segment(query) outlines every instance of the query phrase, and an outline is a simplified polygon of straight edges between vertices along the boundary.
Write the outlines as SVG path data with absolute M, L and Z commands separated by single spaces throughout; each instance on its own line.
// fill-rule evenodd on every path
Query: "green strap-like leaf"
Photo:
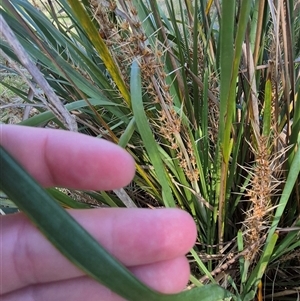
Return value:
M 272 104 L 272 87 L 271 78 L 268 77 L 268 78 L 265 85 L 265 89 L 264 108 L 263 129 L 263 135 L 267 137 L 270 135 L 271 127 Z
M 141 78 L 140 69 L 137 62 L 135 60 L 132 65 L 131 72 L 131 80 L 130 84 L 131 90 L 131 99 L 132 107 L 137 127 L 144 143 L 148 154 L 155 170 L 157 177 L 162 188 L 162 192 L 164 200 L 165 205 L 169 207 L 175 207 L 175 203 L 173 198 L 166 174 L 166 171 L 163 164 L 156 142 L 154 138 L 148 122 L 146 114 L 143 107 L 142 95 L 141 84 Z
M 40 124 L 48 122 L 56 118 L 53 112 L 49 111 L 44 112 L 29 118 L 19 123 L 19 125 L 34 126 L 39 126 Z M 100 96 L 96 99 L 92 98 L 88 99 L 90 104 L 94 106 L 101 106 L 105 107 L 112 106 L 117 106 L 119 105 L 108 101 L 103 97 L 99 95 Z M 68 111 L 77 110 L 83 108 L 88 107 L 88 103 L 84 100 L 79 100 L 65 105 L 65 107 Z

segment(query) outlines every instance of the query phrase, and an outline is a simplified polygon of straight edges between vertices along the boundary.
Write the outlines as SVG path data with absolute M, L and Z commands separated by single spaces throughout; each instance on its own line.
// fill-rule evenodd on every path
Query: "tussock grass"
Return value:
M 296 272 L 294 281 L 287 283 L 292 268 L 299 264 L 300 190 L 299 182 L 300 80 L 299 76 L 300 34 L 299 1 L 282 2 L 248 1 L 187 1 L 183 3 L 170 1 L 84 1 L 84 7 L 77 1 L 56 0 L 49 6 L 45 1 L 46 17 L 27 2 L 15 1 L 12 8 L 5 0 L 1 12 L 34 62 L 39 65 L 41 73 L 64 105 L 66 115 L 71 113 L 75 118 L 78 131 L 113 141 L 125 147 L 136 159 L 137 174 L 133 184 L 124 191 L 137 206 L 150 207 L 180 207 L 192 215 L 198 227 L 198 242 L 190 255 L 192 272 L 190 288 L 214 281 L 232 292 L 238 300 L 261 300 L 262 290 L 266 298 L 272 295 L 279 300 L 289 300 L 287 296 L 296 296 L 300 273 Z M 35 115 L 20 123 L 35 126 L 45 125 L 50 122 L 57 127 L 68 127 L 62 118 L 43 108 Z M 118 192 L 88 192 L 98 203 L 113 206 L 125 206 L 126 202 Z M 2 50 L 13 59 L 18 61 L 18 57 L 10 50 L 12 46 L 3 41 L 1 45 Z M 34 95 L 33 104 L 45 103 L 42 95 Z M 18 91 L 19 97 L 27 101 L 26 93 Z M 138 70 L 134 76 L 130 69 L 134 64 Z

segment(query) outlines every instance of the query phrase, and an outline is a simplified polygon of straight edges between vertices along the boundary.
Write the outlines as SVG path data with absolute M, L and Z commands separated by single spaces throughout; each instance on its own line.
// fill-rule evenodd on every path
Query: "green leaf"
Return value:
M 63 206 L 68 208 L 81 209 L 85 209 L 90 208 L 90 206 L 84 203 L 80 203 L 80 202 L 74 200 L 67 195 L 55 188 L 48 188 L 47 191 L 50 195 L 54 198 Z
M 199 268 L 210 280 L 211 281 L 214 283 L 216 283 L 216 282 L 213 278 L 211 274 L 207 269 L 206 267 L 201 260 L 195 251 L 193 249 L 190 251 L 197 263 Z
M 167 207 L 175 207 L 175 202 L 173 198 L 166 174 L 163 162 L 160 156 L 159 150 L 148 122 L 146 114 L 143 107 L 140 69 L 138 65 L 137 61 L 134 61 L 131 68 L 131 80 L 130 84 L 131 90 L 131 99 L 132 107 L 137 127 L 144 143 L 152 164 L 154 168 L 157 175 L 158 180 L 161 185 L 164 202 Z
M 118 143 L 121 147 L 125 148 L 127 144 L 130 140 L 135 130 L 135 121 L 134 116 L 129 123 L 121 137 L 120 136 L 119 143 Z
M 285 185 L 280 198 L 279 203 L 277 207 L 273 221 L 269 231 L 266 243 L 268 243 L 271 239 L 277 227 L 281 217 L 283 216 L 283 213 L 293 190 L 294 186 L 296 182 L 299 177 L 300 171 L 300 133 L 298 133 L 298 138 L 297 149 L 294 156 L 293 160 L 291 163 L 290 169 L 286 180 Z
M 263 135 L 267 137 L 269 136 L 271 128 L 271 119 L 272 109 L 271 105 L 272 89 L 271 79 L 269 78 L 268 78 L 265 85 L 265 90 L 264 105 L 264 109 L 263 128 Z
M 49 111 L 48 111 L 41 113 L 25 120 L 19 123 L 20 125 L 35 126 L 48 122 L 56 118 L 53 112 Z M 111 102 L 107 101 L 104 97 L 99 96 L 97 99 L 88 99 L 91 105 L 96 106 L 104 106 L 102 107 L 111 106 L 118 106 L 118 104 Z M 65 106 L 68 111 L 77 110 L 86 107 L 90 106 L 89 105 L 85 100 L 79 100 L 66 105 Z
M 274 233 L 271 238 L 269 242 L 266 245 L 262 256 L 257 264 L 255 268 L 252 272 L 246 284 L 245 293 L 244 295 L 247 296 L 247 293 L 251 292 L 252 290 L 256 291 L 257 287 L 257 286 L 263 275 L 264 274 L 273 252 L 276 243 L 278 238 L 278 234 Z

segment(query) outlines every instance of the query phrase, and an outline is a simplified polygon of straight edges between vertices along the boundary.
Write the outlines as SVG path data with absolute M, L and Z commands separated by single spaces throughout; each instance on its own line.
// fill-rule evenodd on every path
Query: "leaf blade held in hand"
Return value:
M 150 290 L 136 279 L 133 275 L 106 251 L 102 248 L 94 238 L 85 230 L 63 209 L 35 182 L 1 146 L 1 165 L 2 175 L 0 185 L 0 189 L 3 190 L 43 233 L 52 244 L 65 256 L 89 275 L 117 293 L 130 300 L 139 300 L 141 294 L 152 294 Z M 134 284 L 135 290 L 127 290 Z M 118 278 L 118 283 L 114 280 Z
M 0 157 L 1 169 L 0 188 L 30 219 L 56 248 L 73 263 L 89 275 L 110 289 L 128 300 L 137 301 L 141 300 L 158 301 L 194 300 L 196 296 L 205 301 L 220 300 L 227 294 L 225 290 L 218 286 L 213 286 L 215 299 L 211 299 L 211 286 L 204 286 L 191 291 L 187 291 L 181 294 L 171 295 L 164 295 L 154 291 L 142 283 L 117 260 L 112 256 L 83 228 L 63 209 L 52 198 L 6 151 L 1 145 L 0 150 Z

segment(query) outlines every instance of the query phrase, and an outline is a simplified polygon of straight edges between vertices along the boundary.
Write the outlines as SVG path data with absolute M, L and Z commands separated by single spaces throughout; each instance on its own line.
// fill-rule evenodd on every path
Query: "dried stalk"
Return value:
M 75 119 L 63 105 L 51 87 L 45 79 L 43 75 L 35 64 L 31 60 L 25 49 L 24 49 L 9 26 L 2 16 L 0 14 L 0 32 L 11 47 L 23 66 L 26 68 L 33 78 L 35 82 L 39 85 L 44 92 L 48 99 L 41 98 L 42 101 L 55 115 L 65 126 L 65 127 L 71 131 L 77 131 L 77 124 Z M 34 91 L 33 85 L 31 85 L 31 89 Z

